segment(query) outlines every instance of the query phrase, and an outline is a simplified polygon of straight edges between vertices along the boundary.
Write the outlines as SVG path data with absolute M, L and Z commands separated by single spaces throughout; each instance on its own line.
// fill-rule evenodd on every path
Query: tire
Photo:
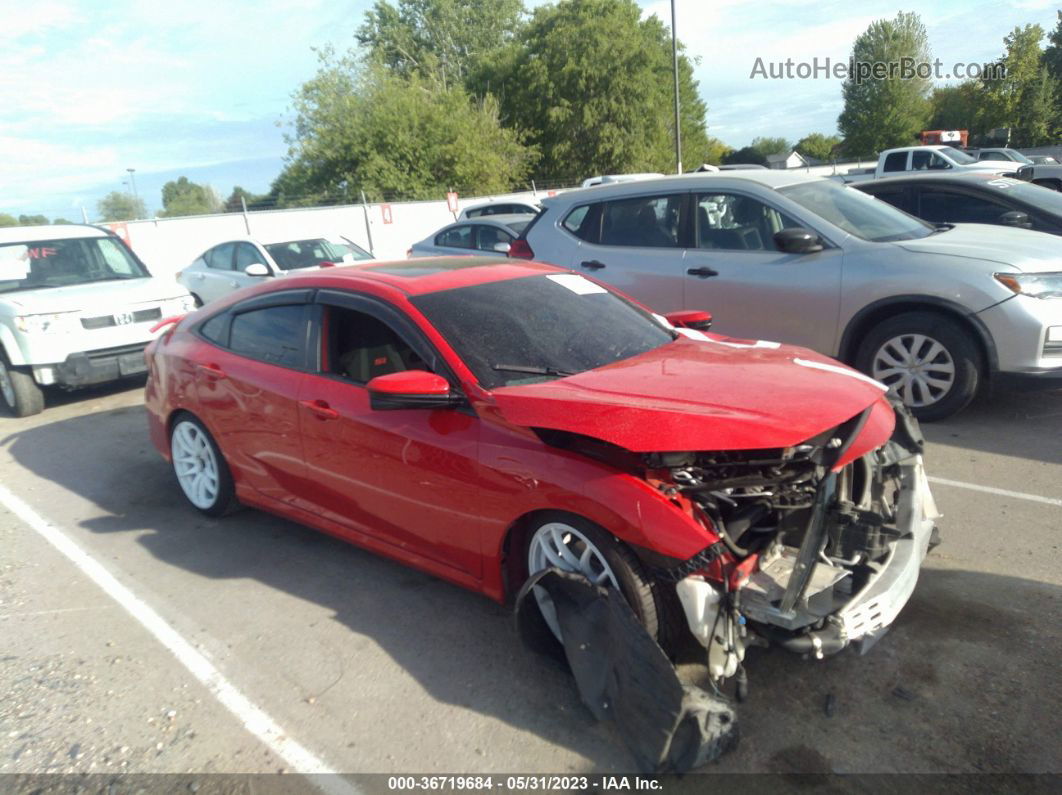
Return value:
M 855 363 L 857 368 L 890 387 L 890 391 L 898 395 L 919 421 L 935 421 L 951 416 L 966 407 L 975 396 L 984 378 L 980 351 L 969 331 L 944 315 L 928 311 L 903 313 L 880 323 L 869 332 L 860 344 Z
M 196 294 L 192 293 L 192 297 L 194 301 L 194 308 L 197 309 L 203 307 L 204 303 L 200 297 Z
M 234 483 L 228 466 L 215 441 L 202 423 L 192 415 L 186 413 L 179 416 L 173 424 L 170 433 L 171 460 L 175 476 L 185 497 L 196 509 L 209 516 L 220 517 L 234 510 L 238 505 L 235 495 Z
M 39 414 L 44 410 L 44 400 L 43 393 L 39 386 L 35 383 L 31 374 L 25 371 L 11 367 L 5 353 L 0 350 L 0 403 L 14 416 L 19 418 Z
M 527 532 L 523 560 L 527 562 L 527 576 L 557 563 L 545 557 L 543 544 L 568 536 L 567 548 L 576 557 L 589 546 L 593 548 L 587 570 L 581 570 L 590 580 L 606 587 L 618 587 L 638 619 L 654 639 L 663 644 L 666 639 L 661 638 L 662 623 L 659 608 L 661 602 L 656 591 L 656 584 L 647 576 L 641 563 L 629 549 L 599 526 L 580 517 L 560 512 L 550 512 L 539 516 Z M 544 605 L 542 595 L 548 600 L 548 595 L 536 593 L 543 615 L 554 634 L 560 637 L 555 618 L 546 614 L 553 609 L 551 604 Z M 566 571 L 577 571 L 574 566 L 556 565 Z M 607 571 L 601 564 L 607 564 Z

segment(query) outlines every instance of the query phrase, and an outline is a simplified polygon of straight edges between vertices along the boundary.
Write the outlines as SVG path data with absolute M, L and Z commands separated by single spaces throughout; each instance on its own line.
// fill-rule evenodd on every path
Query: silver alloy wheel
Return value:
M 892 338 L 883 343 L 875 354 L 872 362 L 871 375 L 900 397 L 907 406 L 923 407 L 935 404 L 947 394 L 954 384 L 956 376 L 955 363 L 947 348 L 933 338 L 923 334 L 905 333 Z
M 218 497 L 220 481 L 218 462 L 212 446 L 203 429 L 195 423 L 183 419 L 175 425 L 171 437 L 171 452 L 175 474 L 186 496 L 193 505 L 202 510 L 210 509 Z
M 583 534 L 568 524 L 557 522 L 548 522 L 537 529 L 530 542 L 528 552 L 528 570 L 531 575 L 553 566 L 563 571 L 581 573 L 593 584 L 608 587 L 619 588 L 618 582 L 611 568 L 600 550 Z M 561 634 L 553 602 L 544 588 L 536 587 L 533 591 L 543 617 L 553 633 L 560 640 Z
M 0 361 L 0 393 L 9 407 L 14 411 L 16 400 L 14 386 L 4 361 Z

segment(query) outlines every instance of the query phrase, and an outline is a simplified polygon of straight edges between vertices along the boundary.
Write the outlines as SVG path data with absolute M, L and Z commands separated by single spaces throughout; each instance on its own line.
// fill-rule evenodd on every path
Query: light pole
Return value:
M 677 49 L 677 37 L 675 15 L 675 0 L 671 0 L 671 4 L 673 51 L 674 97 L 675 133 L 676 173 L 681 175 L 682 171 L 681 143 L 680 120 L 679 77 Z
M 130 176 L 130 181 L 135 201 L 139 205 L 139 199 L 136 187 L 135 180 L 135 168 L 128 168 L 126 169 Z

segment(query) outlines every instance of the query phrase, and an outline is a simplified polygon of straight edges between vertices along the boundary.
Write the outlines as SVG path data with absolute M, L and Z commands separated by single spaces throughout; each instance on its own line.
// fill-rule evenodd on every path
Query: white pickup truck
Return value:
M 189 292 L 171 280 L 157 280 L 121 240 L 106 230 L 88 224 L 0 228 L 0 407 L 19 417 L 38 413 L 44 408 L 42 386 L 55 385 L 69 388 L 115 380 L 146 372 L 143 350 L 152 337 L 151 329 L 160 319 L 189 312 L 195 304 Z
M 880 153 L 877 165 L 874 169 L 852 170 L 842 176 L 844 183 L 898 175 L 906 172 L 947 171 L 954 173 L 975 172 L 1014 175 L 1020 164 L 1007 160 L 978 160 L 963 151 L 947 145 L 929 145 L 904 147 L 889 149 Z

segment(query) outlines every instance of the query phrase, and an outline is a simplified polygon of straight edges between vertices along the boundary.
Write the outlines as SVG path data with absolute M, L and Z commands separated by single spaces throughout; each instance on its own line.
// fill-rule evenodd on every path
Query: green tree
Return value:
M 242 212 L 244 202 L 248 210 L 262 209 L 275 206 L 275 197 L 269 194 L 256 195 L 238 186 L 234 186 L 233 191 L 224 202 L 223 207 L 224 212 L 230 213 L 235 212 Z
M 66 225 L 73 224 L 74 222 L 62 217 L 56 217 L 52 222 L 53 225 Z
M 19 225 L 17 218 L 7 213 L 0 213 L 0 227 L 10 227 Z
M 706 163 L 714 165 L 718 165 L 724 162 L 724 158 L 734 149 L 719 139 L 708 136 L 706 146 L 700 150 L 694 150 L 684 145 L 683 158 L 687 172 L 690 168 Z
M 930 79 L 915 76 L 906 78 L 897 73 L 880 77 L 871 76 L 862 80 L 856 69 L 842 85 L 844 107 L 838 119 L 838 128 L 845 141 L 845 149 L 849 154 L 861 156 L 874 155 L 886 148 L 911 144 L 925 125 L 929 112 L 928 95 L 931 85 Z M 926 30 L 917 14 L 902 11 L 893 20 L 876 20 L 855 40 L 851 58 L 858 64 L 901 64 L 905 58 L 912 59 L 913 64 L 928 63 L 931 58 Z
M 765 155 L 758 149 L 751 146 L 747 146 L 736 150 L 732 150 L 726 155 L 722 159 L 723 164 L 748 164 L 767 165 L 767 160 Z
M 632 0 L 560 0 L 556 4 L 537 7 L 518 44 L 496 54 L 491 64 L 494 76 L 489 89 L 500 97 L 505 123 L 527 132 L 528 141 L 542 153 L 537 172 L 550 177 L 576 178 L 594 174 L 651 171 L 671 172 L 675 166 L 671 33 L 655 15 L 642 20 L 639 6 Z M 709 148 L 705 122 L 706 108 L 698 94 L 691 61 L 683 53 L 679 60 L 681 130 L 684 152 L 701 153 Z
M 519 30 L 525 12 L 522 0 L 398 0 L 396 7 L 386 0 L 379 0 L 365 15 L 365 21 L 356 34 L 357 41 L 376 59 L 396 73 L 405 77 L 416 75 L 441 83 L 444 87 L 462 83 L 483 58 L 512 41 Z
M 24 226 L 29 226 L 44 225 L 48 224 L 47 218 L 43 215 L 38 214 L 34 215 L 29 215 L 21 214 L 18 218 L 19 225 Z
M 984 132 L 982 113 L 982 109 L 986 101 L 984 94 L 984 84 L 976 80 L 969 80 L 957 85 L 936 87 L 929 98 L 930 114 L 927 129 L 953 130 L 958 129 L 967 129 L 972 136 Z
M 279 201 L 287 205 L 315 203 L 328 196 L 356 199 L 360 188 L 377 200 L 391 193 L 414 199 L 438 198 L 449 187 L 463 193 L 503 192 L 525 183 L 533 152 L 523 145 L 515 131 L 500 126 L 497 103 L 491 96 L 473 100 L 461 85 L 446 86 L 416 74 L 406 78 L 376 63 L 361 63 L 352 55 L 337 59 L 331 51 L 324 51 L 317 75 L 301 87 L 294 98 L 295 121 L 286 168 L 272 185 Z
M 172 217 L 207 214 L 220 212 L 221 202 L 212 188 L 189 181 L 184 175 L 175 180 L 168 181 L 162 188 L 162 198 L 163 210 L 159 213 L 160 217 Z
M 782 137 L 757 137 L 751 142 L 750 147 L 761 153 L 765 159 L 768 155 L 783 154 L 788 154 L 793 148 L 791 143 L 786 139 Z
M 1056 134 L 1062 134 L 1062 11 L 1057 11 L 1057 25 L 1048 37 L 1048 45 L 1043 51 L 1042 62 L 1050 77 L 1055 98 L 1055 107 L 1053 117 L 1053 126 Z
M 795 144 L 794 149 L 801 154 L 807 157 L 823 161 L 834 159 L 835 152 L 842 142 L 838 136 L 828 136 L 821 133 L 812 133 L 803 137 Z
M 144 218 L 147 214 L 145 206 L 142 200 L 124 192 L 113 191 L 97 202 L 97 212 L 105 222 L 132 220 L 138 218 Z
M 1005 53 L 997 63 L 1005 69 L 1005 76 L 995 80 L 990 74 L 983 77 L 984 96 L 982 126 L 986 130 L 1005 127 L 1011 128 L 1011 144 L 1015 146 L 1032 146 L 1053 142 L 1052 130 L 1055 119 L 1055 90 L 1049 67 L 1040 44 L 1045 32 L 1041 26 L 1034 24 L 1016 28 L 1004 38 Z

